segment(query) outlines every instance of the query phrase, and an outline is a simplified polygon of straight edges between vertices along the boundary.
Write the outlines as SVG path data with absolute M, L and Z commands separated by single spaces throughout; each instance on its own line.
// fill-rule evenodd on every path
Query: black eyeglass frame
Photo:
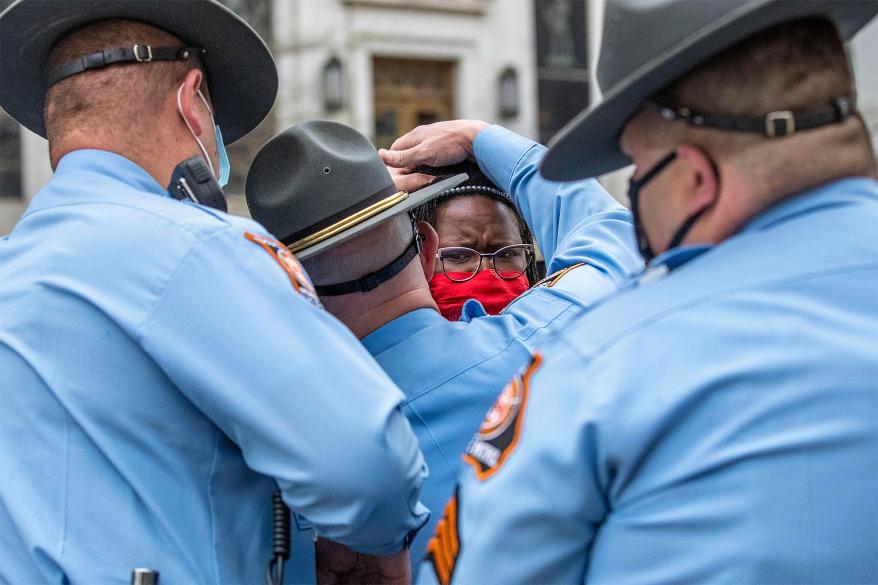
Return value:
M 467 282 L 476 276 L 481 270 L 482 263 L 484 258 L 490 258 L 490 269 L 500 278 L 504 280 L 514 280 L 527 272 L 534 260 L 535 256 L 534 244 L 521 243 L 508 245 L 501 248 L 492 253 L 482 253 L 470 248 L 459 246 L 445 247 L 437 249 L 436 259 L 438 260 L 443 275 L 452 282 L 459 283 Z M 479 262 L 476 268 L 467 278 L 459 280 L 450 277 L 446 269 L 444 258 L 440 255 L 447 250 L 465 250 L 471 252 L 479 256 Z M 527 263 L 521 271 L 514 276 L 504 276 L 501 272 L 496 269 L 495 258 L 498 254 L 510 248 L 518 248 L 527 250 L 529 255 Z

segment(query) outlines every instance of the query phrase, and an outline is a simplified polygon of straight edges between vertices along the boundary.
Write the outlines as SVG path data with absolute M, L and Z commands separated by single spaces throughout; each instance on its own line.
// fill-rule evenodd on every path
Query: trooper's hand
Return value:
M 432 182 L 437 177 L 421 173 L 414 172 L 414 169 L 409 167 L 403 168 L 397 168 L 389 166 L 387 168 L 395 185 L 398 190 L 410 193 L 414 192 Z
M 411 585 L 411 574 L 409 560 L 409 552 L 406 548 L 393 556 L 375 556 L 356 553 L 344 546 L 335 542 L 318 538 L 316 544 L 317 583 L 321 585 L 368 584 Z
M 438 167 L 455 164 L 472 157 L 473 142 L 479 131 L 488 126 L 485 122 L 474 120 L 453 120 L 418 127 L 396 140 L 389 150 L 381 149 L 379 154 L 387 166 L 399 168 L 413 168 L 423 165 Z

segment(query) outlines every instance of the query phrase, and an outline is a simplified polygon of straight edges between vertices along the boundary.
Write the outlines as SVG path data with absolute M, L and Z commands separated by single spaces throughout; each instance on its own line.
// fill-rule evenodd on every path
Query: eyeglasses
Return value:
M 438 250 L 437 255 L 443 274 L 454 282 L 464 282 L 474 278 L 481 268 L 483 258 L 489 258 L 490 268 L 501 278 L 505 280 L 512 280 L 523 274 L 534 260 L 534 246 L 530 244 L 514 244 L 502 248 L 492 253 L 482 253 L 466 247 L 445 247 Z

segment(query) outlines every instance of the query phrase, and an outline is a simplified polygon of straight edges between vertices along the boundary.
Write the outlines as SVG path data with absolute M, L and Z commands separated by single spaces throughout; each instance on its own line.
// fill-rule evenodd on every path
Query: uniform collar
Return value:
M 644 274 L 655 269 L 663 269 L 666 273 L 674 270 L 713 248 L 713 245 L 702 244 L 694 245 L 680 246 L 671 250 L 665 251 L 652 260 L 649 265 Z
M 434 309 L 428 308 L 420 308 L 405 314 L 391 321 L 365 337 L 361 341 L 370 354 L 375 356 L 406 340 L 419 331 L 438 324 L 447 323 L 447 320 Z
M 825 208 L 845 205 L 859 201 L 866 197 L 878 197 L 878 183 L 871 179 L 864 177 L 854 177 L 839 180 L 812 188 L 785 200 L 768 209 L 749 222 L 739 233 L 745 233 L 768 229 L 781 222 Z
M 130 160 L 120 155 L 109 151 L 90 149 L 83 149 L 68 153 L 60 160 L 55 173 L 57 179 L 63 180 L 72 173 L 84 172 L 98 174 L 103 177 L 121 182 L 140 191 L 165 196 L 170 196 L 164 188 L 148 173 L 138 165 Z
M 22 218 L 38 211 L 64 205 L 126 197 L 120 191 L 131 190 L 148 195 L 171 196 L 159 183 L 142 168 L 127 158 L 112 152 L 93 149 L 83 149 L 68 153 L 60 160 L 51 181 L 35 195 Z
M 749 222 L 735 237 L 744 234 L 769 229 L 778 224 L 802 215 L 809 214 L 817 210 L 856 202 L 864 197 L 878 197 L 878 183 L 871 179 L 863 177 L 855 177 L 836 181 L 804 191 L 769 208 Z M 682 246 L 664 252 L 652 260 L 647 269 L 636 279 L 641 285 L 653 280 L 657 280 L 713 248 L 714 245 L 700 245 Z

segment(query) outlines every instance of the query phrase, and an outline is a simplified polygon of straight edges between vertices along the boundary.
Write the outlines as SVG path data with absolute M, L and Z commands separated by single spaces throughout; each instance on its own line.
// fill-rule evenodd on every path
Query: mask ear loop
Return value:
M 196 142 L 205 160 L 208 164 L 212 175 L 216 180 L 216 172 L 213 167 L 213 164 L 201 140 L 198 138 L 189 122 L 183 114 L 182 103 L 182 91 L 185 86 L 184 82 L 178 90 L 177 95 L 178 110 L 183 120 Z M 213 113 L 199 89 L 198 93 L 213 118 Z
M 668 245 L 668 250 L 678 247 L 697 221 L 713 204 L 703 208 L 689 217 L 684 222 L 675 233 Z M 708 161 L 710 165 L 711 169 L 714 174 L 717 186 L 717 191 L 720 190 L 721 179 L 718 167 L 712 157 L 703 149 L 699 149 Z

